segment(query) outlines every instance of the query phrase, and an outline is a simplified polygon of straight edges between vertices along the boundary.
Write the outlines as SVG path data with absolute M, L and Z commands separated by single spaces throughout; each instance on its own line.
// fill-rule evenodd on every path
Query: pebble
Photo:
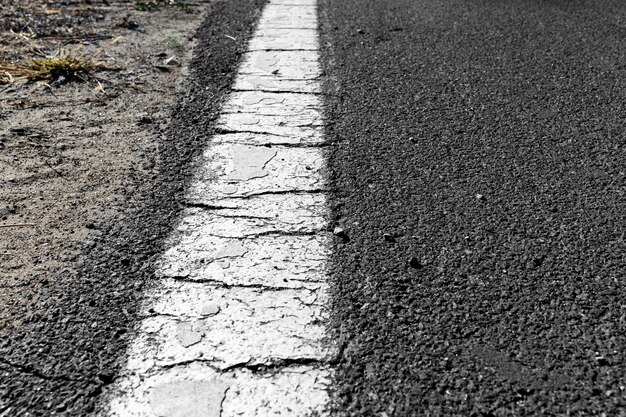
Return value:
M 145 115 L 141 117 L 139 121 L 140 124 L 152 124 L 154 121 L 152 117 L 147 115 Z
M 411 257 L 409 261 L 409 266 L 416 269 L 421 269 L 423 266 L 419 259 L 416 257 Z
M 348 237 L 345 230 L 341 227 L 338 226 L 333 229 L 333 234 L 343 239 L 347 239 Z

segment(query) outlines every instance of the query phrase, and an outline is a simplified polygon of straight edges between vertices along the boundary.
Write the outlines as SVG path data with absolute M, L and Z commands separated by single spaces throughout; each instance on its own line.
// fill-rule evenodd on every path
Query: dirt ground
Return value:
M 144 180 L 155 176 L 158 156 L 157 140 L 167 126 L 169 111 L 183 89 L 187 63 L 191 57 L 194 33 L 209 2 L 197 0 L 174 2 L 95 0 L 4 0 L 0 5 L 0 67 L 9 68 L 48 56 L 73 55 L 97 64 L 102 70 L 81 74 L 74 81 L 63 76 L 50 79 L 25 81 L 9 71 L 0 71 L 0 337 L 16 328 L 46 290 L 66 271 L 74 270 L 77 255 L 92 243 L 101 223 L 116 217 L 127 199 Z

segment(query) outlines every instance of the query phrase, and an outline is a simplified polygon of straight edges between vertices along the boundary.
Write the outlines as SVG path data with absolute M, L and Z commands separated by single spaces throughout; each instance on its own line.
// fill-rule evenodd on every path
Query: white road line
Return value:
M 332 373 L 327 363 L 331 347 L 323 341 L 327 290 L 325 267 L 328 251 L 327 216 L 323 156 L 319 146 L 323 140 L 320 99 L 316 0 L 272 0 L 264 11 L 218 125 L 221 133 L 213 137 L 203 156 L 196 178 L 188 193 L 189 207 L 171 239 L 171 246 L 162 257 L 159 268 L 160 285 L 148 298 L 138 336 L 130 347 L 127 368 L 112 390 L 109 405 L 110 416 L 209 416 L 324 415 L 328 400 L 327 388 Z

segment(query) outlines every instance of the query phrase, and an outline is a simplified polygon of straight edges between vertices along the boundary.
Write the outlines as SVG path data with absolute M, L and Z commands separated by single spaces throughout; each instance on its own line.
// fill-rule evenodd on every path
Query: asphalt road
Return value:
M 620 0 L 320 0 L 320 11 L 328 168 L 333 221 L 346 231 L 335 237 L 329 268 L 331 288 L 331 335 L 340 345 L 332 394 L 336 415 L 393 416 L 622 415 L 626 400 L 626 242 L 626 181 L 626 3 Z M 190 91 L 173 114 L 173 125 L 163 137 L 161 175 L 134 195 L 124 219 L 100 226 L 100 237 L 81 257 L 79 263 L 11 338 L 0 343 L 0 397 L 5 415 L 88 415 L 96 410 L 102 393 L 120 372 L 143 294 L 153 285 L 156 262 L 181 212 L 193 162 L 214 130 L 221 103 L 234 80 L 235 70 L 263 1 L 232 0 L 215 4 L 199 34 Z
M 321 5 L 324 68 L 326 76 L 329 160 L 335 220 L 344 226 L 348 239 L 336 239 L 331 271 L 333 293 L 332 325 L 341 345 L 335 390 L 338 409 L 350 415 L 624 415 L 626 380 L 625 198 L 626 146 L 626 3 L 620 1 L 454 0 L 322 0 Z

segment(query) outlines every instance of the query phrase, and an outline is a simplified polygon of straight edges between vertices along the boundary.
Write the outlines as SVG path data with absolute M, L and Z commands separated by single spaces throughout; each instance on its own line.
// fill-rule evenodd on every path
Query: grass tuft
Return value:
M 94 69 L 94 64 L 88 61 L 79 58 L 69 53 L 67 56 L 58 58 L 51 58 L 37 59 L 32 61 L 30 68 L 32 71 L 32 76 L 38 79 L 58 79 L 62 77 L 69 79 L 81 78 L 81 76 L 85 76 Z
M 6 63 L 0 62 L 0 84 L 7 84 L 17 80 L 40 81 L 54 81 L 61 80 L 70 81 L 79 80 L 84 81 L 92 72 L 109 69 L 103 63 L 95 62 L 85 58 L 75 55 L 71 52 L 62 53 L 57 56 L 34 59 L 28 63 Z

